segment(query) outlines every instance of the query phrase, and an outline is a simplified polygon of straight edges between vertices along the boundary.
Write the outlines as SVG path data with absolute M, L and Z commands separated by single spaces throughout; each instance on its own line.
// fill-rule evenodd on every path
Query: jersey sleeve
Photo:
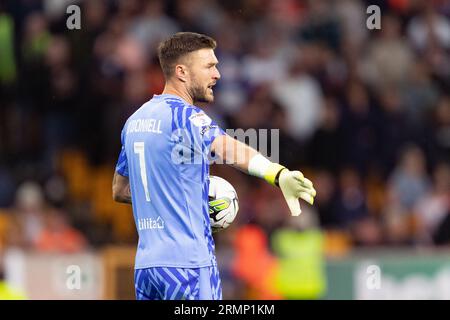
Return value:
M 214 121 L 205 113 L 199 109 L 192 109 L 187 111 L 187 125 L 196 137 L 195 138 L 201 141 L 201 143 L 206 149 L 209 154 L 211 145 L 216 137 L 226 134 L 224 130 Z
M 128 169 L 128 165 L 127 158 L 125 150 L 125 127 L 122 131 L 121 136 L 121 140 L 122 146 L 115 169 L 116 172 L 121 175 L 127 177 L 129 176 Z

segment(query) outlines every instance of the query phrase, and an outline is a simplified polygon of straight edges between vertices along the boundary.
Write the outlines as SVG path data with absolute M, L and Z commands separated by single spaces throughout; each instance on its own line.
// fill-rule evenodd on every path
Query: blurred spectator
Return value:
M 160 0 L 148 1 L 144 6 L 142 14 L 134 19 L 130 27 L 130 33 L 143 47 L 147 55 L 152 54 L 156 49 L 159 42 L 180 30 L 176 22 L 164 13 L 164 1 Z
M 261 85 L 254 88 L 254 89 L 249 96 L 247 103 L 243 105 L 241 109 L 232 119 L 232 123 L 233 127 L 238 128 L 247 129 L 252 128 L 256 129 L 263 128 L 270 128 L 271 126 L 269 119 L 274 106 L 270 94 L 270 87 L 267 85 Z
M 351 232 L 352 238 L 354 245 L 359 246 L 364 246 L 368 247 L 379 246 L 384 244 L 383 233 L 382 229 L 379 224 L 377 220 L 372 216 L 368 216 L 357 221 L 353 224 L 351 228 Z
M 429 117 L 431 109 L 434 107 L 438 99 L 438 90 L 432 80 L 429 67 L 427 64 L 422 61 L 416 61 L 412 68 L 411 77 L 403 84 L 402 95 L 406 108 L 405 112 L 410 126 L 422 128 L 427 124 L 424 119 Z
M 325 0 L 308 0 L 307 5 L 308 11 L 303 24 L 300 29 L 299 36 L 300 39 L 306 42 L 311 42 L 322 43 L 335 50 L 339 49 L 339 45 L 342 35 L 342 30 L 335 12 L 334 3 L 330 4 L 330 2 Z
M 398 18 L 391 15 L 385 15 L 381 17 L 383 27 L 382 27 L 378 38 L 374 40 L 369 44 L 368 51 L 364 56 L 361 72 L 363 78 L 375 88 L 379 90 L 386 87 L 393 87 L 397 88 L 408 78 L 413 60 L 413 54 L 408 42 L 401 37 L 401 26 Z
M 408 26 L 407 33 L 414 47 L 419 50 L 424 51 L 426 47 L 436 44 L 446 49 L 450 49 L 450 23 L 448 18 L 438 13 L 431 2 L 427 1 L 423 1 L 421 11 L 417 16 L 412 18 Z
M 419 201 L 414 209 L 417 215 L 418 235 L 418 241 L 425 244 L 430 245 L 436 242 L 437 244 L 450 243 L 450 232 L 448 219 L 450 215 L 450 167 L 448 163 L 440 163 L 435 169 L 433 173 L 433 185 L 431 190 Z
M 431 140 L 434 147 L 433 153 L 434 157 L 440 159 L 444 161 L 450 162 L 450 96 L 444 94 L 440 99 L 435 110 L 434 109 L 433 120 L 431 124 L 433 129 L 432 136 Z
M 361 82 L 353 81 L 348 84 L 345 99 L 344 97 L 345 104 L 343 109 L 342 122 L 343 132 L 341 140 L 343 160 L 344 163 L 357 169 L 359 173 L 365 175 L 376 157 L 375 149 L 377 145 L 376 126 L 379 118 L 369 100 L 369 95 L 367 90 Z
M 333 175 L 329 172 L 320 170 L 314 178 L 314 185 L 317 192 L 315 199 L 315 204 L 318 210 L 318 216 L 321 228 L 327 229 L 331 229 L 339 227 L 339 217 L 335 209 L 336 208 L 337 194 L 337 189 L 336 182 Z
M 390 244 L 401 245 L 410 245 L 413 243 L 416 223 L 413 213 L 414 206 L 428 193 L 430 186 L 426 172 L 426 165 L 424 155 L 421 149 L 413 145 L 411 145 L 404 149 L 396 167 L 389 179 L 386 206 L 383 215 L 383 220 L 386 242 Z
M 337 220 L 337 227 L 345 229 L 350 229 L 354 223 L 367 217 L 369 213 L 366 201 L 366 198 L 362 184 L 360 175 L 353 169 L 348 168 L 341 171 L 339 178 L 339 190 L 335 208 L 338 219 Z
M 266 29 L 267 33 L 255 32 L 251 41 L 251 51 L 243 57 L 242 65 L 244 78 L 248 81 L 251 87 L 253 87 L 267 83 L 271 84 L 277 81 L 282 81 L 286 75 L 288 67 L 286 59 L 286 51 L 285 44 L 281 42 L 282 38 L 275 32 L 277 31 Z
M 254 192 L 254 201 L 252 204 L 255 211 L 255 215 L 252 221 L 265 231 L 266 234 L 270 237 L 272 233 L 285 224 L 286 220 L 289 216 L 289 210 L 282 195 L 280 194 L 274 195 L 272 188 L 273 187 L 263 182 L 258 184 L 258 190 Z
M 106 21 L 108 18 L 109 9 L 107 0 L 95 0 L 91 1 L 84 1 L 81 7 L 82 28 L 76 32 L 69 32 L 67 36 L 71 44 L 71 50 L 73 58 L 73 62 L 80 74 L 80 78 L 88 80 L 90 69 L 94 67 L 93 50 L 94 44 L 97 38 L 105 31 Z M 81 86 L 87 85 L 89 83 L 80 83 Z M 66 11 L 67 6 L 63 7 L 63 11 Z M 62 3 L 62 1 L 57 1 L 58 3 Z
M 182 0 L 176 0 L 174 3 L 174 15 L 182 30 L 189 30 L 194 32 L 207 33 L 215 33 L 219 27 L 222 19 L 223 9 L 218 7 L 216 1 L 198 0 L 192 0 L 187 2 Z
M 326 97 L 323 101 L 324 105 L 320 117 L 320 126 L 315 132 L 310 140 L 307 155 L 309 162 L 316 168 L 329 170 L 336 174 L 338 168 L 338 164 L 342 162 L 345 140 L 342 130 L 342 115 L 336 100 L 332 97 Z
M 412 17 L 407 27 L 407 35 L 416 52 L 421 56 L 421 60 L 426 62 L 433 76 L 442 86 L 445 91 L 449 92 L 450 74 L 450 57 L 449 53 L 450 47 L 450 24 L 447 9 L 447 16 L 444 15 L 445 11 L 445 5 L 434 4 L 428 1 L 421 1 L 417 3 L 416 9 L 417 15 Z M 439 7 L 442 10 L 438 11 Z
M 322 91 L 317 81 L 304 70 L 305 66 L 312 62 L 307 62 L 315 59 L 319 49 L 317 46 L 310 45 L 306 45 L 297 49 L 290 67 L 288 77 L 276 83 L 273 88 L 273 93 L 275 100 L 281 104 L 286 109 L 287 115 L 288 133 L 299 141 L 305 142 L 314 132 L 318 126 L 322 107 Z
M 240 32 L 242 26 L 227 15 L 222 22 L 221 28 L 221 32 L 217 33 L 217 39 L 218 45 L 216 54 L 220 63 L 221 80 L 217 83 L 218 91 L 215 99 L 215 103 L 222 113 L 229 115 L 238 112 L 246 101 L 248 93 L 244 76 L 241 66 L 242 46 L 242 39 L 235 35 Z
M 262 229 L 255 225 L 248 225 L 240 228 L 237 232 L 234 244 L 236 255 L 232 265 L 232 269 L 236 277 L 240 278 L 249 288 L 252 299 L 279 299 L 280 297 L 275 287 L 273 278 L 277 269 L 277 259 L 268 251 L 269 239 Z
M 72 57 L 70 44 L 66 38 L 54 36 L 50 39 L 45 56 L 45 64 L 48 83 L 47 95 L 45 101 L 45 115 L 43 121 L 43 126 L 45 146 L 48 153 L 47 157 L 51 162 L 52 156 L 57 150 L 71 142 L 74 134 L 73 121 L 74 116 L 78 103 L 78 80 L 76 72 L 73 70 L 71 62 Z
M 307 160 L 308 154 L 306 150 L 307 146 L 302 145 L 289 133 L 287 114 L 286 110 L 278 103 L 273 101 L 270 126 L 270 127 L 279 130 L 279 163 L 285 163 L 286 167 L 295 168 L 300 168 Z
M 37 61 L 43 58 L 50 40 L 51 36 L 48 29 L 48 23 L 44 15 L 38 12 L 34 12 L 27 17 L 25 23 L 24 37 L 23 42 L 22 53 L 25 60 L 30 63 Z
M 45 225 L 37 237 L 35 245 L 35 249 L 42 252 L 65 253 L 70 253 L 79 252 L 86 248 L 87 242 L 83 235 L 78 231 L 69 225 L 67 218 L 67 213 L 57 208 L 51 208 L 47 213 L 45 219 Z
M 374 158 L 378 162 L 380 170 L 387 176 L 394 168 L 397 160 L 399 150 L 401 150 L 407 142 L 410 142 L 411 135 L 410 131 L 415 128 L 411 128 L 408 124 L 408 120 L 405 114 L 405 107 L 401 99 L 400 92 L 396 89 L 390 88 L 382 91 L 379 95 L 380 117 L 377 122 L 377 152 Z
M 368 35 L 368 31 L 367 28 L 362 28 L 359 26 L 365 25 L 367 16 L 365 14 L 366 8 L 364 8 L 364 4 L 359 1 L 353 0 L 342 0 L 340 1 L 336 1 L 336 14 L 338 15 L 340 23 L 343 36 L 342 42 L 347 46 L 357 51 L 361 49 Z
M 413 235 L 411 215 L 405 214 L 404 209 L 397 203 L 391 203 L 383 210 L 382 217 L 383 243 L 388 246 L 398 246 L 413 245 Z
M 13 217 L 14 222 L 9 237 L 9 241 L 11 245 L 25 248 L 29 248 L 33 247 L 44 227 L 44 217 L 46 208 L 46 204 L 42 189 L 37 183 L 29 181 L 20 185 L 16 193 L 15 206 Z
M 405 211 L 410 211 L 417 203 L 428 191 L 430 187 L 430 183 L 426 174 L 426 164 L 423 152 L 416 146 L 409 146 L 402 152 L 400 160 L 396 168 L 389 179 L 389 189 L 391 201 L 396 202 L 403 207 Z

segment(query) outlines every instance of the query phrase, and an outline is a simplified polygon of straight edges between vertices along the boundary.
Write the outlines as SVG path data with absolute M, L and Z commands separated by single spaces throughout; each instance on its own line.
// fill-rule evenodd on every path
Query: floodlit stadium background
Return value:
M 280 129 L 280 162 L 292 169 L 301 169 L 314 183 L 318 194 L 313 207 L 302 202 L 303 216 L 291 218 L 280 192 L 266 183 L 225 166 L 215 165 L 211 172 L 230 181 L 239 192 L 240 212 L 232 227 L 215 235 L 225 299 L 415 299 L 450 299 L 450 193 L 450 1 L 413 0 L 360 1 L 288 0 L 173 0 L 169 1 L 113 0 L 68 1 L 64 0 L 5 0 L 0 7 L 0 298 L 51 299 L 134 299 L 132 266 L 136 236 L 130 208 L 111 201 L 111 180 L 120 145 L 120 130 L 125 120 L 138 106 L 163 89 L 163 79 L 154 50 L 158 41 L 178 31 L 194 31 L 208 34 L 218 40 L 217 56 L 222 77 L 215 89 L 216 102 L 204 109 L 224 128 Z M 72 3 L 81 7 L 81 30 L 68 30 L 66 7 Z M 381 30 L 368 30 L 366 7 L 374 4 L 381 9 Z

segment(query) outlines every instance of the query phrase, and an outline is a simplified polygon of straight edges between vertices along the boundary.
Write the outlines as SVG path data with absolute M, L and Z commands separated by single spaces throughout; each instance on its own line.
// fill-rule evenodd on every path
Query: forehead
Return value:
M 197 50 L 193 52 L 189 53 L 187 57 L 190 62 L 195 64 L 199 63 L 204 64 L 208 64 L 212 63 L 217 64 L 218 62 L 213 49 L 208 48 L 204 48 L 204 49 Z

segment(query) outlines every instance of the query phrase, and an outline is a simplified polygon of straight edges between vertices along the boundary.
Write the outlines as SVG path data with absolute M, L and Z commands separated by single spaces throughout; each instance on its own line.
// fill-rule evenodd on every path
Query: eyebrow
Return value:
M 208 67 L 211 66 L 219 65 L 217 64 L 220 62 L 211 62 L 207 64 Z

